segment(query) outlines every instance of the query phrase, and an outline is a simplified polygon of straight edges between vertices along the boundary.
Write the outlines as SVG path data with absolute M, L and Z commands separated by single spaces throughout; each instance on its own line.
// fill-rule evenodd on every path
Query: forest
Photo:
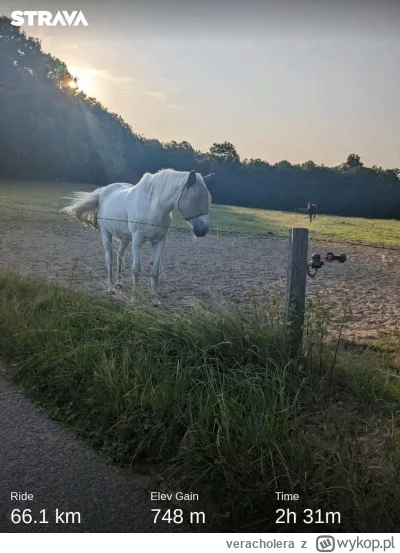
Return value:
M 156 139 L 146 138 L 137 132 L 117 114 L 111 112 L 97 100 L 70 86 L 71 81 L 78 82 L 62 61 L 43 51 L 39 40 L 28 36 L 4 16 L 0 18 L 0 177 L 11 179 L 44 180 L 67 181 L 91 183 L 98 186 L 120 181 L 136 183 L 144 172 L 154 172 L 163 168 L 173 168 L 177 170 L 195 170 L 202 173 L 216 172 L 216 178 L 210 189 L 215 203 L 240 206 L 291 211 L 310 202 L 318 204 L 320 213 L 392 219 L 400 219 L 400 172 L 399 168 L 365 167 L 358 154 L 349 154 L 346 160 L 335 168 L 319 165 L 310 160 L 300 164 L 292 164 L 286 160 L 273 164 L 261 159 L 241 159 L 234 145 L 228 141 L 212 144 L 208 152 L 197 151 L 187 141 L 163 143 Z

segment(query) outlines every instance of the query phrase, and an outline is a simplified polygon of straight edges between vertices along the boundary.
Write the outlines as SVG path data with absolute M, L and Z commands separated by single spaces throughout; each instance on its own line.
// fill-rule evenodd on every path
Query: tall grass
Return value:
M 309 315 L 308 360 L 301 365 L 287 358 L 279 330 L 277 309 L 265 312 L 256 306 L 248 316 L 234 310 L 197 308 L 188 314 L 169 314 L 149 308 L 123 309 L 81 294 L 11 274 L 1 274 L 0 279 L 0 352 L 11 377 L 54 418 L 71 427 L 79 435 L 118 463 L 139 472 L 155 473 L 165 489 L 198 492 L 208 517 L 209 529 L 286 531 L 302 529 L 300 512 L 305 508 L 341 511 L 342 523 L 334 529 L 346 531 L 392 531 L 399 529 L 398 514 L 400 508 L 399 489 L 400 435 L 398 425 L 400 382 L 390 355 L 349 348 L 339 352 L 314 337 L 325 330 Z M 289 506 L 275 500 L 275 491 L 300 494 L 299 503 L 289 505 L 299 513 L 299 524 L 276 527 L 276 509 Z M 331 364 L 337 354 L 334 372 Z

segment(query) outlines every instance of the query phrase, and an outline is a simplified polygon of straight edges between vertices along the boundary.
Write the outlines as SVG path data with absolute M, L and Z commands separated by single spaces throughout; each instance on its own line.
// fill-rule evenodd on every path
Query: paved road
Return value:
M 110 465 L 88 446 L 69 435 L 57 424 L 46 417 L 10 383 L 0 375 L 0 532 L 186 532 L 190 530 L 182 525 L 173 526 L 166 523 L 154 524 L 151 509 L 162 507 L 149 501 L 149 493 L 140 488 L 128 475 Z M 9 518 L 13 509 L 31 509 L 34 522 L 30 524 L 13 524 Z M 11 501 L 11 492 L 27 492 L 33 494 L 33 501 Z M 65 523 L 65 512 L 80 512 L 81 523 Z M 49 524 L 41 524 L 43 508 Z M 57 508 L 59 517 L 56 524 Z

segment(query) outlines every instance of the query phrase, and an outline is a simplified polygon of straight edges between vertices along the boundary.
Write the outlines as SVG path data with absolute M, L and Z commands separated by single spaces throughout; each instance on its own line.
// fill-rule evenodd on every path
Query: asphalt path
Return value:
M 139 487 L 131 476 L 111 465 L 87 445 L 79 441 L 42 413 L 12 384 L 0 375 L 0 532 L 187 532 L 191 530 L 183 524 L 175 525 L 160 521 L 153 523 L 154 514 L 151 509 L 162 508 L 158 503 L 150 501 L 150 493 Z M 11 493 L 25 493 L 33 495 L 31 500 L 11 499 Z M 25 516 L 26 522 L 18 522 L 18 515 L 27 509 Z M 15 523 L 10 519 L 13 511 Z

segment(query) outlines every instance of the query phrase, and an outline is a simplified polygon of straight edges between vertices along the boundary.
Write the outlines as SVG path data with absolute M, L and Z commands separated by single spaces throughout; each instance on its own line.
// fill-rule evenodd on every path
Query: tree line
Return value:
M 43 52 L 40 41 L 27 36 L 6 17 L 0 17 L 0 175 L 7 178 L 28 179 L 50 179 L 91 183 L 101 185 L 117 181 L 135 182 L 146 172 L 152 172 L 168 167 L 180 170 L 194 170 L 204 173 L 215 172 L 217 177 L 210 189 L 215 203 L 270 209 L 289 210 L 305 206 L 309 200 L 317 204 L 322 212 L 334 214 L 384 218 L 400 218 L 400 170 L 377 167 L 365 167 L 357 154 L 350 154 L 343 163 L 333 168 L 307 161 L 301 164 L 292 164 L 285 160 L 272 164 L 260 159 L 241 159 L 234 145 L 229 142 L 214 143 L 208 152 L 200 152 L 185 141 L 163 143 L 155 139 L 148 139 L 137 133 L 118 114 L 110 112 L 98 101 L 82 92 L 76 79 L 61 60 Z M 71 81 L 78 84 L 76 88 L 71 87 Z

